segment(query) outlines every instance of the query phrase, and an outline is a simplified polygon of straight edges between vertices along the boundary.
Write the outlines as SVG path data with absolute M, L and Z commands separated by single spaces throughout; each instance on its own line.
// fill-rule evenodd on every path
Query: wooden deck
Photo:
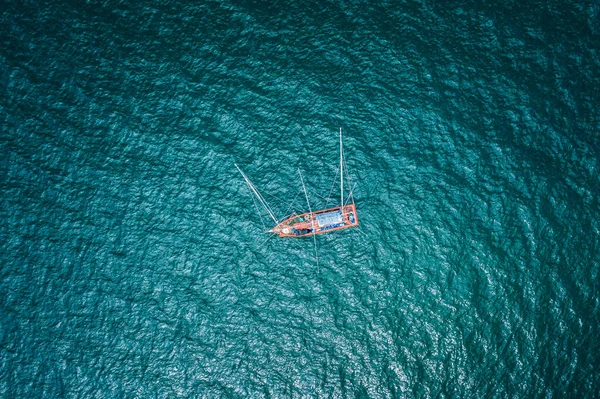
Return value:
M 315 211 L 297 215 L 293 215 L 288 218 L 269 231 L 277 234 L 281 237 L 306 237 L 318 234 L 324 234 L 329 232 L 348 228 L 358 226 L 358 219 L 355 204 L 349 204 L 342 207 L 338 207 Z

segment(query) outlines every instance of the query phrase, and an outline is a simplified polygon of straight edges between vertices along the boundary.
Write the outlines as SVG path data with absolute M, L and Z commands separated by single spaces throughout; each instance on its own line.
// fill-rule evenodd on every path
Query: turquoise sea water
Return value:
M 162 2 L 4 2 L 0 18 L 0 397 L 7 398 L 555 398 L 594 398 L 600 391 L 600 228 L 599 217 L 600 88 L 600 5 L 599 1 L 449 2 L 425 1 L 258 2 L 254 1 Z M 302 169 L 314 209 L 337 202 L 337 185 L 328 199 L 338 164 L 337 133 L 341 126 L 345 133 L 345 151 L 361 226 L 317 237 L 318 265 L 311 239 L 267 239 L 248 190 L 233 164 L 239 164 L 264 194 L 279 218 L 307 210 L 296 171 Z

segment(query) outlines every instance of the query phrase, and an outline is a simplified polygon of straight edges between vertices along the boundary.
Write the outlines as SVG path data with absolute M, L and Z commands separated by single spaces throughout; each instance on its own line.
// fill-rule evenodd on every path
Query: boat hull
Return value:
M 324 234 L 329 232 L 358 226 L 358 219 L 355 204 L 348 204 L 348 205 L 311 212 L 298 215 L 293 215 L 280 223 L 268 232 L 279 234 L 280 237 L 291 237 L 295 238 L 312 236 L 318 234 Z

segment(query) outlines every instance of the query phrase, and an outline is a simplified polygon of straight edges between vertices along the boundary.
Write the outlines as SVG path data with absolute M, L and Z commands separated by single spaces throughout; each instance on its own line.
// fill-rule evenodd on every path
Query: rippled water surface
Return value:
M 599 169 L 600 133 L 600 2 L 544 1 L 494 3 L 473 1 L 305 2 L 295 1 L 109 2 L 11 2 L 0 13 L 0 396 L 7 398 L 212 398 L 595 397 L 600 391 L 600 276 Z M 344 128 L 346 159 L 361 226 L 317 237 L 318 262 L 311 239 L 269 239 L 263 229 L 271 227 L 269 215 L 256 213 L 250 192 L 233 165 L 238 163 L 267 198 L 278 218 L 307 209 L 296 169 L 302 169 L 313 209 L 337 204 L 338 128 Z

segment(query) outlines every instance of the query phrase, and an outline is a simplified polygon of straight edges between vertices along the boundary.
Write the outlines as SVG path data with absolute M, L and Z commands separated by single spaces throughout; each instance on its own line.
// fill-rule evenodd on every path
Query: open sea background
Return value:
M 153 1 L 59 2 L 4 0 L 0 14 L 0 397 L 5 398 L 593 398 L 600 393 L 600 206 L 600 1 L 588 1 L 318 1 Z M 238 163 L 268 199 L 280 219 L 292 211 L 307 211 L 296 169 L 303 171 L 313 209 L 338 203 L 336 180 L 339 127 L 345 131 L 345 151 L 361 227 L 318 237 L 318 264 L 311 239 L 267 239 L 251 196 L 233 163 Z

